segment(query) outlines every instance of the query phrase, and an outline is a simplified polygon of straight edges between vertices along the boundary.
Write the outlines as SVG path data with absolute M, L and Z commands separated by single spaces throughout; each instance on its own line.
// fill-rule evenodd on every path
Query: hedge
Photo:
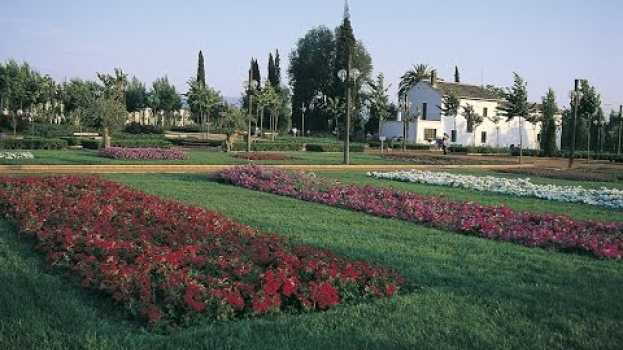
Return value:
M 302 151 L 305 145 L 297 143 L 275 142 L 257 142 L 252 144 L 252 151 Z M 232 145 L 232 151 L 247 151 L 247 142 L 239 142 Z
M 81 139 L 80 142 L 83 148 L 96 150 L 100 148 L 101 148 L 102 143 L 100 140 L 88 139 Z
M 128 148 L 170 148 L 172 143 L 165 139 L 155 138 L 151 139 L 145 138 L 143 139 L 113 139 L 111 142 L 111 146 L 117 147 Z
M 131 134 L 163 134 L 164 132 L 162 129 L 156 126 L 150 125 L 144 125 L 134 122 L 127 124 L 124 129 L 124 132 Z
M 306 144 L 305 149 L 309 152 L 343 152 L 344 148 L 342 144 Z M 351 152 L 364 152 L 367 145 L 361 144 L 351 144 L 349 148 Z
M 60 139 L 52 138 L 48 139 L 44 138 L 26 138 L 24 139 L 10 139 L 0 140 L 0 149 L 8 149 L 15 150 L 20 149 L 37 150 L 41 149 L 50 150 L 57 150 L 66 148 L 68 146 L 68 142 L 64 140 Z
M 64 140 L 67 142 L 68 146 L 80 146 L 81 144 L 81 139 L 77 137 L 61 137 L 60 139 Z
M 188 139 L 176 139 L 170 140 L 173 144 L 182 146 L 195 147 L 222 147 L 226 141 L 222 140 L 206 140 L 190 138 Z
M 499 147 L 483 146 L 470 146 L 456 145 L 452 145 L 448 147 L 449 152 L 454 153 L 468 153 L 491 154 L 496 154 L 501 153 L 508 154 L 511 150 L 508 148 Z

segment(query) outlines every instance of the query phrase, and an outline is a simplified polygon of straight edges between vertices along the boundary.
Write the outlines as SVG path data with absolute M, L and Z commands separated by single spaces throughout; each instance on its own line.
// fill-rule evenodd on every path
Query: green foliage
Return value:
M 205 87 L 206 85 L 206 77 L 205 68 L 204 57 L 202 52 L 200 49 L 198 56 L 198 64 L 196 81 Z
M 306 144 L 305 147 L 306 151 L 311 152 L 343 152 L 344 148 L 343 144 L 333 143 L 334 144 L 324 143 L 318 144 Z M 351 152 L 364 152 L 366 148 L 365 144 L 352 143 L 349 148 Z
M 56 138 L 47 139 L 45 138 L 25 138 L 23 139 L 4 139 L 0 140 L 0 149 L 19 150 L 58 150 L 66 148 L 68 146 L 68 142 L 62 139 Z
M 275 142 L 256 142 L 252 144 L 252 151 L 271 151 L 275 152 L 296 151 L 301 151 L 303 148 L 303 144 L 299 143 Z M 238 142 L 233 145 L 232 151 L 247 151 L 247 142 Z
M 128 124 L 124 126 L 124 132 L 131 134 L 163 134 L 164 132 L 162 129 L 156 126 L 150 125 L 143 125 L 139 123 L 133 122 Z
M 419 64 L 414 66 L 402 75 L 399 86 L 399 97 L 402 98 L 407 94 L 409 90 L 415 86 L 420 82 L 425 80 L 430 79 L 432 72 L 432 68 L 425 64 Z
M 543 108 L 542 112 L 543 114 L 540 145 L 540 148 L 546 156 L 553 156 L 556 152 L 556 125 L 555 116 L 559 109 L 556 103 L 556 99 L 554 91 L 550 88 L 547 92 L 546 96 L 543 97 L 542 102 Z
M 374 133 L 379 133 L 381 128 L 382 123 L 390 117 L 388 92 L 389 86 L 386 86 L 384 80 L 384 75 L 380 72 L 375 81 L 369 81 L 368 84 L 371 90 L 368 99 L 370 106 L 370 116 L 366 130 L 366 131 Z
M 167 76 L 157 79 L 153 82 L 151 91 L 149 93 L 147 99 L 147 105 L 151 108 L 153 113 L 156 118 L 156 124 L 162 126 L 166 125 L 167 115 L 168 114 L 170 118 L 171 113 L 180 109 L 182 105 L 181 99 L 175 88 L 169 81 Z M 160 112 L 165 112 L 164 120 L 160 120 Z
M 138 112 L 142 110 L 147 107 L 147 93 L 145 85 L 137 78 L 133 77 L 129 83 L 125 94 L 126 108 L 129 112 Z
M 528 97 L 527 84 L 517 73 L 513 73 L 514 77 L 514 83 L 512 87 L 507 89 L 504 97 L 505 99 L 504 103 L 499 105 L 498 110 L 500 116 L 506 117 L 507 121 L 509 122 L 518 117 L 530 122 L 535 122 L 533 114 L 536 110 L 536 105 L 528 103 Z
M 113 139 L 111 143 L 112 147 L 135 148 L 169 148 L 173 145 L 167 139 L 161 138 L 137 138 L 135 139 Z
M 35 123 L 33 123 L 23 130 L 25 134 L 33 137 L 50 138 L 58 138 L 62 137 L 71 136 L 77 131 L 73 126 L 66 124 Z
M 472 146 L 456 145 L 452 145 L 448 147 L 448 151 L 452 153 L 463 153 L 486 154 L 508 154 L 511 149 L 502 147 L 480 146 Z
M 460 100 L 457 95 L 452 92 L 442 97 L 442 104 L 439 108 L 444 116 L 452 116 L 456 118 L 458 114 L 460 106 Z
M 98 129 L 108 129 L 112 131 L 121 129 L 127 120 L 127 111 L 125 105 L 117 100 L 106 97 L 99 97 L 88 110 L 85 116 L 84 125 L 90 127 Z
M 483 116 L 476 112 L 475 111 L 474 106 L 470 104 L 466 104 L 463 108 L 461 114 L 466 120 L 467 128 L 466 132 L 473 133 L 474 131 L 484 120 Z M 474 139 L 475 141 L 475 136 Z
M 100 140 L 88 139 L 81 139 L 80 142 L 83 148 L 94 150 L 100 149 L 102 147 L 102 143 Z

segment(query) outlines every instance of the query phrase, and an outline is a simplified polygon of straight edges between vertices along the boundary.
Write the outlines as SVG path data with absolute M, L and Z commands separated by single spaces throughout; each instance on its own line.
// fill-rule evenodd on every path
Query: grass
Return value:
M 110 159 L 97 156 L 97 151 L 91 150 L 35 150 L 31 151 L 36 158 L 32 160 L 0 160 L 0 165 L 22 165 L 26 164 L 47 165 L 95 165 L 118 164 L 181 164 L 204 165 L 239 164 L 244 164 L 248 161 L 232 157 L 232 153 L 214 152 L 203 150 L 189 150 L 190 159 L 181 161 L 127 161 Z M 304 164 L 327 165 L 333 164 L 338 165 L 342 164 L 343 157 L 343 153 L 291 152 L 284 152 L 284 154 L 295 159 L 283 161 L 259 161 L 253 163 L 260 164 Z M 382 158 L 378 155 L 363 153 L 351 153 L 351 158 L 352 164 L 372 165 L 379 164 L 400 164 L 401 162 Z
M 623 221 L 623 210 L 610 209 L 579 203 L 566 203 L 526 197 L 515 197 L 501 194 L 451 187 L 377 179 L 369 177 L 365 172 L 346 172 L 342 173 L 320 173 L 324 176 L 335 179 L 343 183 L 348 183 L 360 185 L 371 185 L 379 187 L 390 187 L 398 190 L 414 192 L 424 195 L 441 197 L 451 200 L 475 202 L 487 205 L 505 205 L 515 210 L 542 213 L 551 213 L 567 215 L 577 219 L 607 221 Z M 596 186 L 593 184 L 573 181 L 546 179 L 542 178 L 534 181 L 534 182 L 564 185 L 573 185 Z M 463 170 L 459 173 L 468 173 L 472 175 L 502 175 L 494 172 L 477 171 L 468 171 Z M 609 188 L 614 183 L 608 183 Z
M 267 232 L 275 232 L 296 241 L 330 249 L 347 256 L 393 267 L 419 288 L 392 300 L 340 307 L 328 312 L 207 324 L 185 329 L 170 335 L 151 334 L 129 320 L 107 299 L 82 290 L 74 283 L 48 269 L 28 243 L 17 239 L 13 228 L 5 223 L 0 224 L 0 282 L 4 287 L 0 293 L 0 343 L 3 349 L 41 348 L 132 349 L 207 348 L 296 349 L 340 348 L 351 349 L 434 348 L 439 349 L 462 348 L 553 348 L 566 349 L 619 348 L 623 342 L 623 300 L 620 295 L 623 278 L 623 263 L 530 248 L 450 233 L 412 224 L 243 189 L 217 183 L 201 175 L 115 175 L 110 178 L 151 193 L 212 209 Z

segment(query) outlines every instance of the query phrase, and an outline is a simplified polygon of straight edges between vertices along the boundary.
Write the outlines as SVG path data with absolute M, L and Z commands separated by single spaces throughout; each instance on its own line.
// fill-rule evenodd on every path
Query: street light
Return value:
M 346 96 L 347 100 L 346 109 L 346 123 L 345 127 L 344 150 L 344 164 L 349 166 L 350 162 L 350 133 L 351 111 L 351 87 L 357 80 L 361 74 L 359 70 L 355 68 L 352 68 L 352 55 L 349 51 L 348 63 L 346 71 L 343 69 L 338 72 L 338 77 L 346 86 Z
M 572 131 L 571 146 L 571 150 L 570 152 L 568 166 L 570 170 L 573 166 L 575 154 L 576 133 L 577 125 L 577 119 L 579 103 L 582 97 L 582 93 L 580 90 L 580 80 L 576 78 L 574 90 L 571 94 L 574 104 L 574 111 Z
M 252 111 L 252 107 L 253 95 L 259 84 L 257 81 L 253 80 L 252 74 L 252 70 L 249 70 L 249 112 L 247 136 L 247 152 L 251 152 L 251 120 L 253 116 Z

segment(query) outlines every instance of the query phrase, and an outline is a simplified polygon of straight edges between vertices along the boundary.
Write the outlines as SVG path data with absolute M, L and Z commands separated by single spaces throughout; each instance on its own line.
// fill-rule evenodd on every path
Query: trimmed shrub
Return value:
M 344 148 L 342 144 L 338 144 L 334 143 L 335 144 L 306 144 L 305 149 L 309 152 L 343 152 Z M 363 144 L 350 144 L 350 152 L 364 152 L 367 146 Z
M 252 144 L 252 151 L 271 151 L 275 152 L 296 151 L 302 151 L 304 145 L 297 143 L 273 142 L 257 142 Z M 247 142 L 239 142 L 232 145 L 232 151 L 247 151 Z
M 23 149 L 36 150 L 40 149 L 51 150 L 57 150 L 66 148 L 68 145 L 67 141 L 60 139 L 31 138 L 30 138 L 23 139 L 10 139 L 0 140 L 0 149 L 9 149 L 14 150 Z
M 124 132 L 131 134 L 163 134 L 163 130 L 160 128 L 156 126 L 150 125 L 144 125 L 134 122 L 127 124 L 124 129 Z
M 102 146 L 102 141 L 98 140 L 90 139 L 80 139 L 80 144 L 81 144 L 83 148 L 95 150 L 100 149 Z
M 69 147 L 70 146 L 80 146 L 81 144 L 81 139 L 76 137 L 61 137 L 61 139 L 66 141 Z
M 113 139 L 111 142 L 111 146 L 115 147 L 130 148 L 170 148 L 172 144 L 167 140 L 163 138 L 140 138 L 136 139 Z

